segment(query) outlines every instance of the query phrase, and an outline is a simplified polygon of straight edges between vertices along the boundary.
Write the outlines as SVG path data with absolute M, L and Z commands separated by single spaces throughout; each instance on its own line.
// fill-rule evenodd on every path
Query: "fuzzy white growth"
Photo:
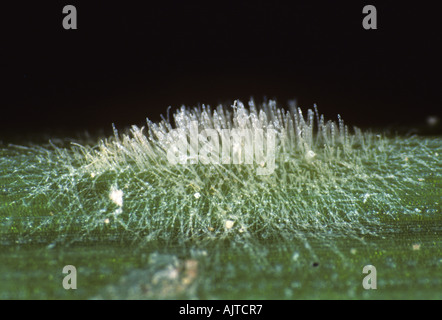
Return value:
M 101 172 L 130 163 L 135 164 L 138 168 L 147 170 L 152 164 L 164 163 L 167 158 L 172 164 L 198 164 L 198 151 L 212 152 L 217 156 L 222 156 L 215 150 L 208 150 L 208 145 L 204 143 L 206 135 L 221 137 L 219 148 L 222 152 L 223 157 L 221 163 L 250 164 L 253 160 L 260 160 L 256 164 L 261 167 L 265 165 L 265 159 L 254 158 L 252 136 L 252 132 L 259 130 L 273 130 L 276 134 L 276 157 L 284 162 L 293 162 L 297 164 L 305 159 L 308 163 L 317 155 L 320 150 L 327 153 L 327 160 L 339 159 L 345 153 L 349 153 L 355 144 L 367 145 L 370 136 L 359 135 L 350 137 L 347 128 L 339 116 L 339 126 L 331 121 L 325 123 L 322 115 L 316 114 L 319 121 L 316 125 L 317 134 L 314 133 L 314 111 L 308 110 L 306 119 L 300 109 L 293 108 L 292 112 L 277 108 L 275 101 L 264 103 L 259 111 L 255 106 L 254 101 L 249 101 L 249 110 L 240 101 L 236 101 L 231 109 L 219 106 L 214 110 L 204 104 L 201 108 L 187 109 L 183 107 L 175 113 L 174 118 L 176 127 L 172 129 L 172 125 L 164 120 L 157 124 L 147 120 L 148 126 L 148 136 L 143 135 L 144 128 L 133 126 L 129 135 L 124 135 L 120 138 L 116 132 L 114 139 L 102 141 L 96 150 L 91 151 L 83 150 L 87 161 L 85 165 L 91 170 Z M 233 135 L 241 130 L 242 138 L 238 134 L 235 138 L 225 135 L 228 129 Z M 202 157 L 202 164 L 217 163 Z M 177 154 L 177 161 L 171 161 L 171 154 Z M 266 149 L 266 141 L 264 133 L 264 149 Z
M 40 176 L 45 178 L 37 183 L 29 177 L 29 199 L 44 197 L 51 212 L 63 212 L 64 223 L 59 224 L 60 232 L 66 232 L 71 227 L 83 234 L 98 232 L 106 225 L 107 230 L 113 228 L 128 238 L 151 240 L 163 239 L 179 241 L 237 236 L 245 238 L 254 235 L 261 238 L 305 239 L 305 233 L 314 234 L 328 242 L 331 234 L 351 234 L 356 237 L 373 231 L 381 215 L 393 217 L 407 213 L 416 214 L 415 207 L 404 203 L 404 194 L 413 194 L 421 176 L 420 169 L 437 166 L 439 159 L 433 155 L 442 152 L 439 145 L 420 145 L 418 155 L 412 141 L 389 139 L 356 129 L 351 133 L 339 115 L 337 122 L 327 121 L 315 108 L 304 113 L 292 103 L 289 111 L 277 107 L 275 100 L 258 105 L 251 100 L 247 109 L 239 100 L 232 107 L 219 106 L 213 109 L 209 105 L 191 109 L 183 107 L 174 114 L 174 124 L 163 120 L 157 124 L 147 120 L 147 128 L 134 126 L 127 134 L 119 134 L 115 128 L 113 137 L 100 141 L 96 147 L 74 145 L 72 149 L 55 148 L 55 151 L 41 151 L 38 156 L 46 165 Z M 246 134 L 237 141 L 231 137 L 225 137 L 227 130 L 249 130 L 263 133 L 263 158 L 253 154 L 253 161 L 246 157 L 246 145 L 251 142 Z M 205 149 L 204 155 L 220 155 L 220 161 L 199 161 L 199 150 L 207 148 L 208 135 L 219 138 L 219 150 Z M 269 154 L 267 131 L 275 131 L 275 149 Z M 266 169 L 273 158 L 275 170 L 267 175 L 257 175 L 257 168 Z M 172 151 L 179 155 L 179 161 L 173 164 L 168 161 L 168 153 L 173 145 L 178 147 Z M 116 224 L 111 224 L 108 217 L 117 217 Z M 179 138 L 187 148 L 179 147 Z

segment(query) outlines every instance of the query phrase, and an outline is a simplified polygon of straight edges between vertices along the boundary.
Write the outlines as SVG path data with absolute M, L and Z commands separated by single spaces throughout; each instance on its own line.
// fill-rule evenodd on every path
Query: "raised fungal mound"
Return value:
M 441 206 L 432 202 L 423 208 L 408 200 L 420 195 L 422 180 L 441 178 L 433 169 L 439 166 L 440 142 L 432 139 L 387 137 L 354 129 L 350 131 L 339 116 L 337 122 L 325 120 L 316 110 L 305 113 L 293 106 L 287 111 L 278 107 L 273 100 L 258 106 L 251 100 L 246 108 L 239 100 L 232 106 L 182 108 L 173 115 L 173 121 L 164 120 L 157 124 L 147 120 L 147 126 L 142 128 L 134 126 L 126 134 L 117 133 L 93 146 L 74 144 L 68 147 L 9 147 L 2 150 L 3 194 L 1 234 L 3 241 L 31 241 L 96 240 L 164 241 L 177 242 L 213 240 L 228 238 L 241 241 L 249 239 L 297 240 L 312 237 L 328 241 L 335 235 L 343 235 L 360 239 L 365 235 L 376 234 L 384 221 L 398 219 L 406 215 L 435 214 Z M 263 133 L 263 153 L 271 158 L 258 158 L 254 149 L 246 149 L 251 143 L 250 137 L 220 139 L 233 130 Z M 274 155 L 274 169 L 267 174 L 257 174 L 259 168 L 268 168 Z M 202 149 L 212 161 L 201 161 Z M 221 161 L 221 150 L 228 150 L 228 157 Z M 272 142 L 269 132 L 274 132 L 274 146 L 266 142 Z M 218 145 L 212 143 L 216 137 L 212 134 L 219 133 Z M 255 157 L 250 161 L 250 150 Z

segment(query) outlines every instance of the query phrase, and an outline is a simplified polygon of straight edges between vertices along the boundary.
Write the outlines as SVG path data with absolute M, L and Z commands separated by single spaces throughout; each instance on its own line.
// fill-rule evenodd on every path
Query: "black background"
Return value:
M 182 1 L 141 2 L 77 1 L 30 1 L 2 6 L 2 74 L 1 133 L 48 132 L 59 130 L 110 130 L 112 122 L 119 128 L 132 124 L 143 125 L 146 117 L 156 121 L 171 106 L 229 103 L 236 99 L 247 101 L 252 96 L 258 101 L 274 97 L 284 106 L 289 99 L 297 99 L 299 107 L 306 109 L 318 104 L 319 111 L 334 119 L 338 113 L 350 124 L 362 127 L 397 126 L 422 126 L 429 115 L 440 115 L 442 102 L 441 87 L 441 31 L 442 11 L 432 2 L 421 1 L 411 4 L 398 1 L 302 1 L 284 2 L 268 1 L 235 2 L 213 1 L 198 2 Z M 364 30 L 362 26 L 362 8 L 368 4 L 376 5 L 378 15 L 378 30 Z M 76 5 L 78 15 L 78 30 L 64 30 L 62 8 L 68 4 Z

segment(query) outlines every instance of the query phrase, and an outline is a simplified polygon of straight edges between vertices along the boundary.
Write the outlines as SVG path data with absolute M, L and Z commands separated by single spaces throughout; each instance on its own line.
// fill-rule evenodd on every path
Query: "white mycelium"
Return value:
M 33 149 L 42 165 L 33 176 L 22 176 L 28 185 L 27 202 L 44 199 L 45 209 L 56 214 L 43 224 L 54 224 L 61 235 L 68 231 L 82 236 L 114 231 L 121 237 L 126 239 L 182 241 L 236 237 L 247 240 L 252 236 L 262 239 L 303 239 L 307 234 L 328 240 L 332 234 L 347 234 L 358 238 L 373 232 L 383 217 L 394 218 L 404 214 L 416 214 L 415 206 L 405 203 L 405 196 L 417 189 L 421 169 L 435 165 L 440 160 L 433 154 L 440 154 L 440 147 L 420 144 L 416 153 L 417 140 L 391 138 L 349 129 L 339 116 L 337 122 L 325 120 L 315 109 L 304 113 L 293 105 L 287 110 L 277 107 L 276 101 L 268 101 L 258 106 L 251 100 L 246 108 L 239 100 L 232 106 L 182 108 L 175 112 L 172 123 L 164 120 L 156 124 L 148 120 L 145 128 L 133 126 L 128 133 L 120 134 L 115 130 L 115 136 L 103 140 L 93 147 L 76 144 L 69 149 L 58 147 L 52 150 Z M 229 156 L 242 152 L 239 162 L 203 162 L 194 157 L 207 144 L 199 135 L 206 129 L 222 138 L 224 130 L 269 130 L 275 132 L 274 170 L 266 175 L 257 175 L 257 169 L 268 166 L 267 158 L 258 159 L 253 153 L 253 161 L 246 162 L 247 137 L 236 141 L 219 139 L 219 151 L 230 142 Z M 181 138 L 187 147 L 178 153 L 183 161 L 173 164 L 168 161 L 167 152 Z M 196 122 L 197 128 L 190 126 Z M 267 150 L 264 142 L 264 155 Z

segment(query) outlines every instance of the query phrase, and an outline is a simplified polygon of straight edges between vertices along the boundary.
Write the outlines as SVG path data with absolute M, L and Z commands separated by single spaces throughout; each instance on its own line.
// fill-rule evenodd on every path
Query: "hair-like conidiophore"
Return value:
M 75 239 L 90 238 L 181 241 L 229 238 L 243 240 L 252 238 L 301 239 L 307 234 L 326 239 L 335 234 L 347 234 L 356 237 L 373 233 L 384 217 L 394 219 L 403 215 L 416 213 L 416 208 L 405 201 L 406 195 L 416 188 L 422 166 L 432 166 L 438 160 L 432 156 L 440 146 L 421 143 L 417 152 L 418 138 L 396 139 L 348 128 L 338 115 L 337 121 L 326 120 L 316 109 L 304 112 L 292 104 L 287 111 L 278 107 L 274 100 L 257 105 L 251 100 L 246 108 L 239 100 L 232 106 L 182 108 L 176 111 L 171 122 L 164 119 L 157 124 L 147 120 L 147 126 L 142 128 L 133 126 L 128 133 L 121 134 L 115 129 L 115 136 L 102 140 L 94 147 L 75 144 L 70 148 L 55 147 L 51 149 L 33 148 L 22 152 L 32 153 L 36 161 L 30 174 L 24 164 L 16 170 L 25 185 L 27 192 L 16 199 L 15 205 L 24 206 L 37 205 L 41 212 L 35 215 L 30 229 L 22 221 L 11 224 L 21 230 L 16 236 L 23 237 L 49 231 L 57 240 L 70 235 Z M 274 169 L 268 174 L 257 174 L 257 168 L 268 166 L 253 155 L 253 161 L 246 162 L 247 135 L 235 139 L 225 138 L 225 133 L 239 130 L 262 133 L 264 151 L 271 151 L 274 158 Z M 207 153 L 214 139 L 219 141 L 211 151 L 211 156 L 221 157 L 222 150 L 242 152 L 235 162 L 198 161 L 202 149 Z M 185 148 L 173 150 L 182 162 L 170 163 L 167 152 L 180 141 L 186 144 Z M 270 150 L 266 141 L 267 132 L 275 132 L 274 150 Z

